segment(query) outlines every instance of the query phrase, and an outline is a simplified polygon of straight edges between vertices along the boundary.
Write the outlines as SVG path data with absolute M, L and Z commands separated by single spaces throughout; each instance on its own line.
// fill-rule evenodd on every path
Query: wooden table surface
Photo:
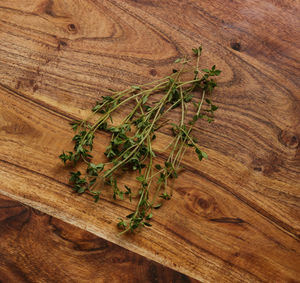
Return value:
M 297 1 L 251 0 L 182 1 L 178 0 L 158 1 L 40 0 L 0 0 L 0 193 L 94 234 L 102 238 L 203 282 L 299 282 L 300 270 L 299 222 L 300 171 L 299 6 Z M 75 118 L 84 118 L 97 98 L 106 93 L 107 88 L 121 89 L 133 84 L 146 82 L 169 74 L 174 60 L 202 43 L 203 47 L 202 66 L 207 67 L 215 64 L 223 71 L 215 95 L 215 102 L 219 106 L 214 124 L 199 123 L 195 133 L 210 159 L 199 163 L 189 152 L 183 162 L 185 169 L 180 175 L 176 184 L 173 199 L 156 212 L 151 227 L 133 236 L 118 237 L 115 224 L 118 216 L 127 215 L 132 209 L 131 203 L 112 200 L 111 194 L 104 195 L 97 205 L 86 195 L 78 196 L 73 194 L 68 183 L 68 169 L 63 167 L 57 157 L 63 149 L 69 148 L 72 135 L 68 123 Z M 101 152 L 106 145 L 99 139 L 97 151 Z M 159 136 L 162 143 L 167 137 L 163 131 Z

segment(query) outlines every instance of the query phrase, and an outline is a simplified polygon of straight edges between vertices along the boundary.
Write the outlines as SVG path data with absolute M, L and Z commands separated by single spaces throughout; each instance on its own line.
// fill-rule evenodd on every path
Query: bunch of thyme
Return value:
M 215 68 L 199 70 L 199 65 L 202 47 L 192 49 L 196 60 L 196 66 L 191 66 L 192 58 L 180 58 L 174 61 L 182 67 L 177 70 L 173 70 L 172 74 L 161 79 L 142 85 L 132 86 L 122 91 L 112 91 L 112 95 L 102 97 L 102 101 L 97 101 L 88 119 L 72 121 L 71 125 L 75 133 L 73 138 L 74 150 L 62 153 L 59 157 L 64 163 L 71 162 L 74 166 L 79 162 L 83 162 L 87 165 L 84 174 L 79 171 L 71 172 L 70 182 L 73 186 L 73 190 L 79 194 L 86 192 L 90 193 L 97 202 L 105 185 L 109 185 L 112 189 L 114 199 L 124 199 L 125 195 L 131 200 L 137 197 L 137 203 L 135 211 L 126 216 L 126 221 L 119 217 L 118 227 L 124 229 L 122 233 L 131 232 L 140 227 L 152 225 L 148 222 L 152 217 L 152 211 L 159 208 L 163 202 L 158 202 L 158 198 L 169 200 L 172 195 L 172 189 L 169 189 L 168 183 L 170 179 L 177 178 L 179 168 L 185 152 L 188 147 L 193 147 L 200 161 L 208 156 L 200 148 L 191 133 L 195 123 L 199 119 L 204 119 L 211 123 L 214 117 L 214 112 L 218 107 L 213 104 L 210 98 L 212 92 L 216 85 L 214 78 L 222 72 Z M 155 162 L 156 154 L 152 146 L 153 142 L 156 138 L 156 131 L 167 124 L 171 126 L 173 137 L 167 148 L 167 158 L 163 165 Z M 97 164 L 93 163 L 92 149 L 95 135 L 99 130 L 111 133 L 111 139 L 104 153 L 107 158 L 107 162 Z M 121 173 L 129 171 L 137 171 L 138 192 L 134 195 L 134 190 L 126 185 L 121 190 L 117 178 Z M 120 113 L 119 109 L 129 104 L 130 110 L 119 124 L 115 125 L 113 121 L 113 113 Z M 177 108 L 180 109 L 181 114 L 178 123 L 168 123 L 167 114 Z M 193 104 L 194 113 L 188 122 L 187 107 L 189 103 Z M 182 80 L 183 74 L 193 74 L 191 80 Z

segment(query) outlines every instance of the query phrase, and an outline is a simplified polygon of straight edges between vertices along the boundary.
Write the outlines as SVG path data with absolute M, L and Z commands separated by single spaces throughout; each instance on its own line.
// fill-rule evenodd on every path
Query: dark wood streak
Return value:
M 17 164 L 12 163 L 6 160 L 0 159 L 0 163 L 1 162 L 5 164 L 8 164 L 9 166 L 16 167 L 23 170 L 27 171 L 34 174 L 39 175 L 49 180 L 65 186 L 71 188 L 71 185 L 65 183 L 51 177 L 36 171 L 22 166 Z
M 295 229 L 291 226 L 280 220 L 269 213 L 265 210 L 256 205 L 255 203 L 250 201 L 242 195 L 235 192 L 230 189 L 232 188 L 229 187 L 224 183 L 220 181 L 213 178 L 213 177 L 206 174 L 202 172 L 198 171 L 192 167 L 185 164 L 184 167 L 195 174 L 201 176 L 230 193 L 236 198 L 238 199 L 255 211 L 266 218 L 269 222 L 276 226 L 280 226 L 287 234 L 288 235 L 296 239 L 300 239 L 300 234 L 299 236 L 296 229 Z
M 38 16 L 38 14 L 29 12 L 25 12 L 21 10 L 8 7 L 0 6 L 0 9 L 11 11 L 16 12 L 19 14 L 24 15 L 31 15 Z
M 184 282 L 196 283 L 198 281 L 181 274 L 108 242 L 78 228 L 66 223 L 23 205 L 4 196 L 0 195 L 0 207 L 8 201 L 14 203 L 16 207 L 22 208 L 21 213 L 15 214 L 12 207 L 6 208 L 6 218 L 0 222 L 0 233 L 2 242 L 0 250 L 0 278 L 6 282 L 100 282 L 106 282 L 110 280 L 114 282 L 173 282 L 177 283 Z M 80 270 L 75 266 L 80 262 Z M 54 264 L 56 272 L 51 271 Z M 37 268 L 40 272 L 36 272 Z
M 22 99 L 22 100 L 30 103 L 52 114 L 53 115 L 57 116 L 66 120 L 69 122 L 73 121 L 73 120 L 77 119 L 76 117 L 72 116 L 66 112 L 62 112 L 61 110 L 56 108 L 51 105 L 47 104 L 42 101 L 32 98 L 34 97 L 29 97 L 22 93 L 16 90 L 9 87 L 10 86 L 5 85 L 0 82 L 0 87 L 4 89 L 13 95 L 15 95 Z
M 5 262 L 5 273 L 1 272 L 1 276 L 7 281 L 0 281 L 4 283 L 9 282 L 14 282 L 10 280 L 15 280 L 15 282 L 29 283 L 33 283 L 32 282 L 27 275 L 25 271 L 24 273 L 14 262 L 8 260 L 6 261 Z M 6 256 L 2 254 L 1 257 L 2 258 L 4 259 L 5 257 Z M 13 276 L 13 278 L 10 277 Z
M 221 223 L 225 223 L 238 224 L 245 223 L 245 221 L 239 218 L 234 218 L 225 217 L 221 218 L 216 218 L 210 219 L 210 221 L 215 222 Z
M 262 281 L 261 278 L 258 277 L 254 274 L 245 269 L 241 268 L 241 267 L 236 265 L 229 261 L 224 259 L 221 257 L 215 254 L 204 248 L 197 245 L 197 243 L 191 242 L 190 241 L 187 237 L 183 236 L 181 233 L 177 233 L 173 231 L 172 232 L 173 234 L 174 232 L 176 236 L 185 242 L 190 245 L 195 246 L 206 253 L 212 256 L 217 258 L 217 259 L 222 261 L 228 265 L 235 268 L 243 270 L 246 273 L 250 275 L 256 280 L 259 282 L 264 282 L 266 281 Z

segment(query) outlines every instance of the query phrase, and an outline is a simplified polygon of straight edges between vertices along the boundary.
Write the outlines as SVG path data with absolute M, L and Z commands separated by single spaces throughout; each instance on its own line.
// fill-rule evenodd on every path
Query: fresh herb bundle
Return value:
M 193 147 L 200 161 L 208 155 L 199 147 L 195 138 L 191 135 L 195 122 L 200 118 L 212 122 L 214 118 L 214 112 L 218 107 L 213 104 L 210 97 L 213 90 L 216 86 L 215 76 L 219 75 L 221 71 L 216 69 L 214 64 L 211 69 L 199 69 L 199 63 L 202 50 L 201 46 L 192 50 L 197 62 L 193 68 L 191 64 L 193 58 L 179 58 L 174 62 L 182 67 L 177 70 L 173 70 L 172 74 L 161 79 L 142 85 L 136 85 L 122 91 L 112 91 L 111 95 L 102 97 L 92 109 L 92 114 L 88 119 L 74 121 L 70 124 L 75 133 L 73 140 L 75 144 L 73 151 L 63 152 L 59 157 L 64 163 L 71 162 L 75 167 L 78 162 L 84 162 L 86 166 L 85 173 L 79 171 L 71 172 L 70 182 L 73 186 L 73 190 L 79 194 L 87 192 L 93 196 L 95 201 L 99 200 L 103 188 L 107 185 L 111 187 L 114 199 L 123 199 L 126 195 L 130 200 L 137 199 L 137 203 L 135 211 L 126 216 L 126 221 L 119 217 L 118 227 L 124 231 L 120 233 L 131 232 L 140 227 L 152 225 L 148 222 L 152 217 L 152 210 L 160 207 L 162 203 L 157 198 L 168 200 L 172 197 L 172 189 L 169 189 L 168 182 L 178 176 L 178 171 L 185 152 L 188 147 Z M 152 146 L 155 139 L 157 130 L 168 125 L 171 126 L 173 136 L 166 150 L 167 154 L 164 164 L 155 163 L 156 155 Z M 107 162 L 97 164 L 93 163 L 92 149 L 95 135 L 99 130 L 111 133 L 111 139 L 104 153 L 107 158 Z M 134 189 L 126 185 L 121 189 L 118 183 L 118 177 L 122 172 L 137 171 L 137 177 L 138 189 L 136 194 Z M 124 108 L 128 109 L 128 104 L 130 111 L 123 118 L 122 122 L 117 125 L 113 124 L 113 115 Z M 178 123 L 169 123 L 166 116 L 177 107 L 181 113 Z M 194 112 L 193 116 L 187 115 L 188 104 L 191 104 Z M 192 79 L 183 81 L 182 77 L 192 73 Z

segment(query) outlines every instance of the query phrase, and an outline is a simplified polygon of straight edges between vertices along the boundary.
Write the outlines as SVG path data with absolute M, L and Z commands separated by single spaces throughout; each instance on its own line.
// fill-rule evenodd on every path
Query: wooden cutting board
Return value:
M 300 125 L 299 52 L 299 22 L 296 3 L 292 1 L 152 1 L 57 1 L 1 0 L 0 8 L 0 193 L 86 230 L 94 234 L 203 282 L 296 282 L 300 276 L 299 268 Z M 116 226 L 117 217 L 127 215 L 133 209 L 129 202 L 111 200 L 111 194 L 106 194 L 97 205 L 86 195 L 78 196 L 72 193 L 68 181 L 68 168 L 64 168 L 57 157 L 63 149 L 71 148 L 70 140 L 72 136 L 68 123 L 75 118 L 84 118 L 97 98 L 106 93 L 107 88 L 121 89 L 130 85 L 150 81 L 170 73 L 174 60 L 200 44 L 204 45 L 201 65 L 208 67 L 214 64 L 223 71 L 215 97 L 215 102 L 219 107 L 214 124 L 198 124 L 195 135 L 209 156 L 208 161 L 198 162 L 190 152 L 183 161 L 185 170 L 181 173 L 174 189 L 174 197 L 155 213 L 152 227 L 132 236 L 118 236 Z M 99 155 L 105 146 L 105 136 L 99 136 Z M 163 131 L 160 138 L 162 144 L 168 137 Z

